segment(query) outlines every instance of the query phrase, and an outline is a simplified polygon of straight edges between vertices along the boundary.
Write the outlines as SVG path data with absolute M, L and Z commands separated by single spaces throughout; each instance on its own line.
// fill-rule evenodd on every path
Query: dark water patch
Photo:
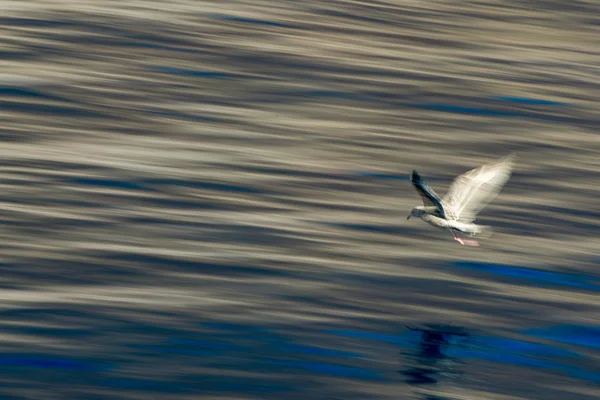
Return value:
M 238 211 L 239 209 L 234 206 L 230 206 L 226 204 L 220 204 L 210 200 L 203 200 L 199 199 L 193 200 L 186 200 L 174 198 L 167 198 L 157 197 L 153 198 L 135 197 L 129 198 L 119 194 L 119 198 L 123 201 L 129 200 L 134 201 L 138 204 L 145 206 L 156 207 L 160 209 L 198 210 L 227 210 Z
M 521 108 L 521 111 L 500 110 L 489 108 L 466 106 L 456 106 L 441 104 L 430 103 L 428 104 L 420 104 L 416 105 L 404 104 L 405 107 L 412 107 L 420 109 L 459 114 L 473 115 L 476 116 L 499 117 L 524 118 L 535 120 L 580 126 L 594 126 L 599 123 L 594 119 L 554 114 L 549 114 L 530 109 Z
M 284 392 L 294 390 L 295 392 L 299 390 L 291 385 L 283 383 L 275 382 L 271 379 L 266 379 L 235 376 L 224 376 L 206 375 L 202 374 L 183 378 L 186 380 L 192 380 L 202 382 L 198 384 L 199 392 L 204 393 L 229 393 L 233 392 L 238 394 L 257 393 L 263 393 L 261 394 Z
M 292 169 L 286 168 L 283 166 L 272 167 L 256 166 L 243 166 L 219 163 L 215 163 L 213 167 L 220 168 L 224 168 L 235 171 L 249 172 L 268 176 L 304 178 L 307 181 L 327 180 L 329 179 L 342 180 L 351 182 L 355 180 L 355 177 L 347 173 L 333 174 L 329 172 L 316 172 L 310 169 L 306 170 Z
M 91 171 L 97 171 L 100 173 L 105 172 L 109 173 L 115 170 L 91 164 L 80 163 L 65 161 L 44 160 L 26 159 L 28 160 L 15 159 L 13 160 L 6 160 L 3 163 L 2 170 L 13 172 L 29 176 L 35 176 L 43 180 L 43 177 L 47 175 L 45 171 Z M 39 170 L 45 170 L 41 173 Z
M 73 45 L 77 45 L 95 47 L 103 46 L 111 48 L 114 47 L 118 48 L 121 44 L 121 38 L 116 36 L 92 35 L 88 33 L 81 35 L 76 35 L 57 33 L 51 33 L 46 32 L 44 35 L 44 39 L 56 43 L 68 43 Z
M 21 17 L 0 17 L 0 26 L 6 27 L 11 26 L 33 28 L 57 28 L 68 27 L 72 25 L 70 22 L 57 20 L 51 20 L 31 18 Z
M 228 21 L 237 22 L 248 24 L 255 24 L 268 26 L 279 27 L 289 28 L 291 26 L 289 25 L 272 21 L 263 20 L 248 18 L 231 16 L 225 15 L 214 14 L 210 17 L 214 18 Z
M 561 102 L 551 101 L 539 99 L 520 97 L 492 97 L 491 99 L 508 102 L 512 102 L 516 103 L 532 105 L 558 106 L 564 106 L 568 107 L 571 106 L 570 104 Z
M 87 337 L 95 335 L 92 329 L 72 328 L 44 327 L 43 326 L 13 325 L 6 325 L 2 327 L 2 331 L 23 335 L 33 335 L 40 338 L 45 336 L 49 338 L 76 338 L 83 339 Z
M 127 24 L 125 29 L 121 29 L 121 28 L 114 30 L 114 35 L 122 36 L 125 40 L 130 39 L 137 41 L 162 44 L 166 46 L 181 46 L 198 47 L 198 43 L 193 39 L 189 39 L 187 35 L 183 35 L 179 32 L 168 30 L 157 30 L 154 23 L 150 23 L 145 26 L 145 31 L 134 31 Z M 141 22 L 138 18 L 136 22 Z
M 100 282 L 106 282 L 106 279 L 119 279 L 123 282 L 131 282 L 144 277 L 151 276 L 151 271 L 144 269 L 127 268 L 122 265 L 110 264 L 103 260 L 99 260 L 96 262 L 91 261 L 51 260 L 37 260 L 33 267 L 29 260 L 25 260 L 11 265 L 0 265 L 0 270 L 5 278 L 18 279 L 22 279 L 31 283 L 58 284 L 62 285 L 71 284 L 97 284 Z
M 366 380 L 387 381 L 387 379 L 381 377 L 378 372 L 361 368 L 324 363 L 293 361 L 286 361 L 272 360 L 266 362 L 279 366 L 283 368 L 290 367 L 293 369 L 298 369 L 325 375 Z
M 108 209 L 107 204 L 98 201 L 98 199 L 92 198 L 90 197 L 86 199 L 45 199 L 45 205 L 50 206 L 55 206 L 64 207 L 64 209 L 73 208 L 84 208 L 88 210 L 98 210 L 102 209 L 104 210 Z M 93 221 L 85 221 L 91 224 L 110 225 L 110 222 L 102 221 Z M 18 200 L 16 203 L 20 203 Z
M 389 174 L 379 173 L 375 173 L 356 171 L 358 172 L 353 172 L 354 175 L 358 175 L 358 176 L 375 178 L 384 179 L 390 179 L 408 181 L 409 177 L 406 175 Z
M 170 51 L 184 53 L 203 54 L 208 52 L 200 49 L 175 46 L 168 45 L 156 43 L 147 42 L 139 41 L 124 41 L 120 40 L 118 46 L 138 48 L 146 49 L 150 49 Z
M 285 383 L 277 382 L 272 379 L 266 379 L 259 376 L 255 377 L 241 376 L 237 374 L 214 375 L 201 373 L 199 374 L 182 374 L 176 382 L 171 382 L 174 384 L 186 382 L 185 386 L 189 389 L 192 389 L 194 393 L 212 393 L 222 395 L 226 393 L 245 394 L 263 394 L 283 392 L 292 390 L 297 391 L 299 389 Z
M 525 206 L 520 209 L 512 209 L 506 210 L 502 213 L 506 220 L 511 222 L 519 231 L 528 232 L 531 236 L 548 237 L 552 235 L 569 233 L 570 234 L 589 235 L 600 231 L 600 226 L 594 222 L 600 218 L 600 214 L 592 211 L 578 210 L 571 210 L 560 207 L 548 207 L 544 206 L 532 207 Z M 543 212 L 544 218 L 536 217 Z M 569 214 L 580 219 L 569 218 Z M 535 190 L 534 188 L 528 187 L 527 190 Z M 505 224 L 506 229 L 512 229 Z M 568 218 L 568 225 L 564 220 Z
M 43 355 L 21 354 L 5 353 L 0 355 L 0 368 L 5 367 L 9 367 L 13 368 L 20 367 L 34 368 L 75 370 L 92 371 L 106 371 L 109 369 L 108 365 L 96 364 L 80 361 L 76 359 L 61 357 L 54 357 Z
M 358 353 L 341 351 L 318 347 L 301 345 L 284 345 L 278 347 L 278 350 L 286 352 L 300 353 L 305 354 L 320 356 L 334 357 L 347 358 L 364 358 L 364 356 Z
M 135 182 L 130 182 L 122 180 L 105 178 L 97 178 L 77 177 L 75 178 L 69 178 L 65 179 L 66 182 L 80 185 L 91 186 L 97 186 L 107 188 L 121 189 L 138 190 L 145 190 L 145 187 Z
M 199 324 L 204 327 L 209 329 L 220 330 L 224 330 L 228 331 L 239 332 L 267 334 L 275 333 L 275 331 L 270 329 L 263 328 L 245 325 L 240 324 L 217 322 L 219 323 L 210 323 L 205 323 Z
M 377 233 L 399 235 L 404 235 L 408 232 L 403 228 L 405 227 L 395 226 L 376 225 L 366 224 L 338 223 L 334 223 L 322 222 L 326 225 L 338 228 L 368 232 L 372 232 Z
M 109 253 L 102 256 L 104 260 L 115 263 L 131 263 L 144 267 L 145 271 L 150 271 L 154 268 L 161 271 L 170 270 L 192 272 L 213 276 L 238 276 L 261 277 L 293 277 L 297 276 L 298 272 L 285 271 L 273 268 L 265 268 L 240 265 L 209 263 L 156 256 L 142 254 L 126 253 Z
M 438 104 L 423 104 L 417 106 L 420 108 L 437 111 L 453 113 L 479 115 L 488 116 L 511 117 L 526 117 L 526 114 L 513 112 L 503 111 L 481 108 L 474 107 L 454 106 Z
M 41 99 L 60 100 L 65 100 L 59 97 L 46 94 L 40 91 L 29 89 L 16 87 L 12 87 L 4 86 L 0 82 L 0 96 L 22 97 L 29 98 Z
M 283 345 L 289 344 L 292 340 L 281 332 L 274 329 L 270 329 L 259 327 L 246 325 L 227 323 L 201 323 L 200 326 L 207 330 L 202 333 L 203 337 L 208 340 L 221 340 L 226 339 L 238 341 L 243 340 L 246 345 L 252 343 L 252 348 L 258 350 L 263 346 L 272 347 L 274 348 Z
M 40 104 L 34 103 L 23 103 L 4 101 L 0 100 L 0 108 L 5 111 L 29 113 L 48 114 L 55 116 L 74 117 L 100 118 L 107 117 L 107 115 L 93 111 L 64 106 Z
M 38 322 L 48 319 L 52 320 L 56 319 L 73 318 L 77 319 L 82 318 L 88 318 L 90 315 L 86 312 L 81 312 L 73 309 L 59 308 L 16 308 L 14 309 L 0 310 L 0 317 L 4 320 L 15 319 L 34 320 Z
M 600 212 L 588 209 L 580 209 L 573 207 L 569 208 L 567 207 L 563 207 L 543 205 L 537 205 L 526 208 L 532 213 L 541 211 L 556 214 L 565 214 L 585 218 L 591 220 L 600 220 Z M 556 171 L 556 173 L 551 173 L 552 176 L 559 176 L 561 172 L 564 174 L 564 170 Z M 583 226 L 591 226 L 589 225 L 597 226 L 597 224 L 589 223 L 591 224 L 580 224 Z M 570 226 L 575 222 L 570 219 L 568 222 Z M 563 224 L 554 224 L 557 225 L 564 225 L 564 221 Z M 577 174 L 580 172 L 576 172 Z
M 281 229 L 270 228 L 262 226 L 240 225 L 229 226 L 225 225 L 206 234 L 212 242 L 226 243 L 267 245 L 284 247 L 286 246 L 300 248 L 300 247 L 313 248 L 323 245 L 315 239 L 295 236 L 288 231 Z
M 192 349 L 166 345 L 132 345 L 128 347 L 134 351 L 133 355 L 137 356 L 136 357 L 148 355 L 155 355 L 152 353 L 158 353 L 159 355 L 170 354 L 175 354 L 184 356 L 186 355 L 196 357 L 207 357 L 219 354 L 211 350 L 199 349 Z M 142 350 L 140 351 L 136 351 L 135 350 Z
M 338 336 L 369 340 L 393 344 L 396 345 L 406 345 L 408 338 L 400 336 L 373 332 L 364 331 L 346 330 L 335 330 L 328 330 L 324 331 L 325 333 Z
M 586 347 L 597 350 L 600 350 L 600 327 L 595 326 L 573 325 L 560 325 L 543 328 L 539 328 L 524 330 L 524 333 L 528 335 L 553 341 L 577 346 Z
M 290 391 L 292 390 L 297 391 L 298 389 L 288 384 L 275 382 L 271 380 L 256 378 L 244 378 L 237 376 L 228 377 L 226 376 L 213 376 L 199 375 L 194 378 L 202 381 L 200 388 L 200 392 L 227 393 L 234 392 L 239 394 L 254 393 L 274 393 Z
M 187 180 L 178 179 L 172 178 L 174 179 L 145 179 L 141 180 L 142 183 L 148 185 L 152 185 L 164 187 L 165 186 L 178 186 L 198 189 L 238 193 L 245 193 L 249 194 L 260 193 L 260 190 L 250 187 L 225 183 L 213 182 L 207 182 Z
M 0 141 L 8 143 L 30 143 L 34 141 L 39 136 L 35 134 L 31 133 L 25 133 L 19 130 L 15 130 L 5 129 L 5 131 L 0 134 Z
M 192 339 L 172 338 L 168 338 L 167 341 L 169 344 L 179 346 L 184 346 L 187 348 L 191 347 L 196 348 L 211 349 L 215 350 L 216 349 L 236 351 L 246 349 L 249 347 L 242 345 L 233 343 L 220 340 L 202 340 Z
M 146 48 L 151 49 L 178 50 L 178 49 L 167 46 L 162 45 L 155 43 L 144 42 L 138 41 L 132 41 L 128 42 L 120 41 L 119 46 L 129 47 Z
M 170 67 L 153 67 L 152 69 L 156 70 L 156 71 L 170 74 L 174 74 L 178 75 L 198 77 L 214 79 L 228 79 L 232 77 L 232 76 L 228 74 L 211 71 L 190 70 L 186 69 Z
M 371 98 L 357 93 L 340 91 L 328 90 L 299 90 L 286 93 L 287 94 L 297 98 L 302 97 L 313 99 L 325 99 L 329 98 L 333 99 L 352 100 L 359 100 L 366 101 L 371 100 Z
M 600 290 L 600 284 L 595 283 L 600 279 L 580 274 L 571 274 L 554 272 L 506 265 L 471 262 L 456 262 L 455 267 L 476 271 L 478 271 L 522 281 L 535 282 L 536 285 L 545 286 L 564 286 L 596 291 Z
M 389 9 L 386 13 L 386 18 L 378 18 L 368 15 L 371 13 L 363 12 L 359 12 L 353 13 L 349 12 L 345 12 L 337 10 L 315 10 L 316 13 L 327 16 L 358 21 L 362 22 L 373 23 L 380 25 L 390 25 L 395 26 L 399 24 L 403 24 L 406 22 L 400 22 L 396 19 L 392 19 L 393 11 Z M 403 10 L 403 14 L 404 12 L 407 10 Z
M 183 384 L 182 382 L 172 381 L 160 381 L 155 379 L 151 380 L 127 378 L 121 378 L 119 379 L 111 379 L 105 380 L 102 384 L 102 386 L 113 388 L 117 388 L 121 390 L 128 390 L 145 391 L 153 393 L 159 393 L 182 394 L 195 392 L 199 389 L 195 385 Z

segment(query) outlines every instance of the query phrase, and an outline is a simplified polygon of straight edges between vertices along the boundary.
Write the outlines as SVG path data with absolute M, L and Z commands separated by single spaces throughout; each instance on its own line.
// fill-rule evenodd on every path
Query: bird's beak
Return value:
M 410 218 L 412 215 L 413 214 L 409 214 L 407 218 L 407 220 L 410 219 Z

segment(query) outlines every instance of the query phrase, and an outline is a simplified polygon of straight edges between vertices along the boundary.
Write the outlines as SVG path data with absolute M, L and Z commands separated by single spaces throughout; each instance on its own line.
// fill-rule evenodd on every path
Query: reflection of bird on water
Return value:
M 455 364 L 454 359 L 446 354 L 446 350 L 453 344 L 452 337 L 469 337 L 469 334 L 462 329 L 457 327 L 445 326 L 429 325 L 422 328 L 415 328 L 407 327 L 412 330 L 421 334 L 418 348 L 416 352 L 408 355 L 414 360 L 414 365 L 408 369 L 400 371 L 407 379 L 407 383 L 412 384 L 434 384 L 438 382 L 438 376 L 442 374 L 447 376 L 456 372 L 452 370 L 452 364 Z
M 466 240 L 457 236 L 455 232 L 467 233 L 471 236 L 489 231 L 491 228 L 478 225 L 473 223 L 477 215 L 499 192 L 510 176 L 515 155 L 511 154 L 493 163 L 487 164 L 467 172 L 457 177 L 442 200 L 425 182 L 415 169 L 410 176 L 410 180 L 422 198 L 424 205 L 413 208 L 408 218 L 415 216 L 434 226 L 447 229 L 451 232 L 455 240 L 464 245 L 478 246 L 478 242 L 474 240 Z
M 420 352 L 419 356 L 424 357 L 435 358 L 439 358 L 444 357 L 442 350 L 443 346 L 449 343 L 445 338 L 443 333 L 429 330 L 421 330 L 422 333 L 420 345 Z

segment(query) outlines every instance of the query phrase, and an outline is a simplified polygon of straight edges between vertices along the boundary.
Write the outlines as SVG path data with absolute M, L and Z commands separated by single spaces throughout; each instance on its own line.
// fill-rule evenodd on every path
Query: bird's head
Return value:
M 414 216 L 415 217 L 420 217 L 426 213 L 423 206 L 417 206 L 412 209 L 410 214 L 408 215 L 407 219 L 409 219 Z

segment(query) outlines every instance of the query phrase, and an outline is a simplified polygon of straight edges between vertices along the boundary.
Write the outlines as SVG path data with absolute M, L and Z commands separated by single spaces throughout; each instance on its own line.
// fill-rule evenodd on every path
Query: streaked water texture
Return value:
M 449 400 L 594 400 L 600 398 L 598 333 L 600 236 L 599 51 L 599 1 L 360 2 L 346 1 L 102 1 L 34 2 L 4 2 L 0 19 L 0 141 L 1 226 L 0 293 L 0 390 L 2 399 L 98 399 Z M 493 226 L 494 234 L 477 248 L 458 247 L 449 234 L 405 218 L 420 201 L 407 177 L 415 168 L 442 194 L 455 176 L 511 152 L 519 153 L 513 176 L 496 200 L 480 214 L 479 223 Z

